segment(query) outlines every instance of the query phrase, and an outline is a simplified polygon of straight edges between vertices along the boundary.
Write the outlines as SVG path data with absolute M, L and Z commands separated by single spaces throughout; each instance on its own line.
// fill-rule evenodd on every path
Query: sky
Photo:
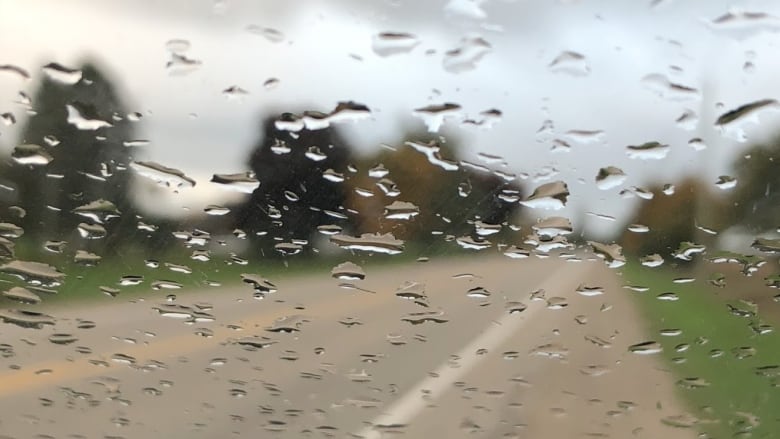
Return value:
M 749 144 L 774 133 L 780 113 L 762 112 L 758 123 L 745 125 L 747 141 L 741 143 L 715 129 L 714 120 L 725 112 L 758 99 L 778 98 L 778 49 L 780 5 L 772 1 L 574 1 L 528 0 L 356 1 L 184 1 L 18 2 L 0 0 L 0 64 L 14 64 L 32 73 L 28 81 L 0 71 L 0 113 L 11 111 L 21 121 L 13 126 L 0 126 L 0 144 L 9 149 L 19 141 L 17 129 L 26 116 L 15 102 L 19 90 L 32 94 L 42 74 L 41 66 L 53 61 L 71 67 L 88 58 L 98 60 L 118 85 L 131 109 L 145 115 L 139 126 L 139 137 L 150 140 L 140 158 L 182 170 L 199 184 L 175 194 L 162 190 L 144 198 L 147 208 L 170 217 L 224 201 L 229 194 L 207 182 L 213 174 L 245 171 L 247 154 L 259 138 L 262 117 L 283 111 L 332 110 L 339 101 L 353 100 L 371 107 L 372 119 L 344 125 L 358 149 L 369 153 L 383 143 L 399 145 L 403 130 L 426 127 L 413 109 L 452 101 L 462 107 L 460 116 L 444 121 L 441 131 L 465 144 L 465 158 L 475 161 L 478 153 L 503 156 L 508 170 L 524 177 L 528 188 L 553 180 L 566 180 L 572 193 L 567 209 L 549 214 L 573 215 L 582 209 L 617 218 L 614 223 L 592 216 L 583 219 L 592 230 L 607 230 L 627 218 L 638 201 L 618 197 L 619 187 L 603 192 L 592 183 L 600 167 L 618 166 L 628 175 L 623 187 L 676 182 L 694 171 L 708 182 L 730 172 L 730 163 Z M 383 57 L 372 50 L 372 39 L 380 32 L 409 32 L 419 43 L 409 52 Z M 491 47 L 478 61 L 455 73 L 445 62 L 447 53 L 479 37 Z M 165 68 L 172 55 L 166 43 L 175 38 L 188 41 L 187 57 L 201 61 L 198 68 L 181 76 Z M 652 141 L 671 145 L 667 158 L 660 160 L 628 159 L 625 147 Z M 647 75 L 698 90 L 693 99 L 659 94 Z M 500 109 L 503 118 L 489 129 L 466 126 L 461 121 L 493 108 Z M 767 13 L 766 17 L 719 26 L 712 21 L 730 12 L 738 17 L 742 12 Z M 563 52 L 581 53 L 583 60 L 551 66 Z M 566 152 L 551 152 L 553 139 L 565 139 L 572 147 Z M 699 118 L 685 127 L 675 122 L 688 109 Z M 591 143 L 567 131 L 602 131 Z M 228 98 L 222 91 L 236 85 L 249 93 L 238 98 Z M 709 148 L 697 151 L 687 145 L 691 138 L 702 137 Z M 278 31 L 271 40 L 258 31 L 265 27 Z M 546 133 L 537 133 L 548 119 L 553 129 Z M 263 84 L 274 77 L 279 85 L 270 89 Z

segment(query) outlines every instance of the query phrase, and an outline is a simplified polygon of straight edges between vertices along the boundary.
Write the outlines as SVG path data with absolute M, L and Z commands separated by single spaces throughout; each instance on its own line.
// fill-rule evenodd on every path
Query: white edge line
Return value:
M 530 306 L 520 315 L 505 314 L 496 320 L 492 320 L 490 326 L 460 351 L 456 354 L 460 359 L 458 368 L 452 367 L 449 361 L 445 361 L 431 374 L 419 382 L 391 405 L 354 436 L 366 439 L 378 439 L 382 438 L 382 432 L 374 427 L 380 426 L 401 425 L 409 423 L 429 404 L 440 397 L 450 386 L 477 366 L 486 356 L 477 354 L 477 349 L 485 349 L 491 351 L 502 345 L 509 337 L 513 335 L 539 311 L 544 308 L 541 304 L 537 306 Z M 572 267 L 567 267 L 556 270 L 539 282 L 534 290 L 543 286 L 551 290 L 557 289 L 573 277 L 577 278 L 585 263 L 581 262 L 579 268 L 575 270 L 576 275 L 568 274 L 564 276 L 559 273 L 565 270 L 570 271 Z

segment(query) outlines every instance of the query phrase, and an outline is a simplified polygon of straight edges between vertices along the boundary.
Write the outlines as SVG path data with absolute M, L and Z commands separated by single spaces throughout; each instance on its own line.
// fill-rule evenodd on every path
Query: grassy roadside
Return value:
M 655 340 L 662 343 L 664 356 L 676 377 L 680 394 L 700 421 L 696 428 L 712 438 L 776 438 L 780 427 L 780 333 L 762 331 L 770 329 L 760 319 L 760 314 L 745 303 L 725 300 L 717 295 L 717 289 L 708 285 L 704 279 L 698 279 L 691 283 L 676 283 L 672 281 L 681 274 L 670 269 L 648 268 L 630 263 L 622 272 L 628 284 L 648 287 L 649 291 L 633 293 Z M 675 293 L 680 299 L 675 301 L 661 300 L 657 296 L 668 292 Z M 681 331 L 678 336 L 661 335 L 664 331 L 673 329 Z
M 158 262 L 158 267 L 148 266 L 145 254 L 140 250 L 126 249 L 120 257 L 107 257 L 94 266 L 80 265 L 61 255 L 45 254 L 37 250 L 24 252 L 19 255 L 19 259 L 46 263 L 55 267 L 66 275 L 63 284 L 56 288 L 56 294 L 39 294 L 46 306 L 55 306 L 102 302 L 156 295 L 160 297 L 170 294 L 180 294 L 225 286 L 241 285 L 241 273 L 258 274 L 272 281 L 302 274 L 322 275 L 324 279 L 329 278 L 331 269 L 336 265 L 349 260 L 365 268 L 407 263 L 424 256 L 437 260 L 441 257 L 454 258 L 471 255 L 470 251 L 458 251 L 440 246 L 421 246 L 411 245 L 400 255 L 390 255 L 343 251 L 325 255 L 278 257 L 247 256 L 242 262 L 227 255 L 213 255 L 210 261 L 198 261 L 191 258 L 192 249 L 176 248 L 151 258 Z M 0 289 L 7 289 L 14 285 L 26 287 L 23 280 L 0 273 Z M 153 290 L 152 283 L 156 281 L 170 281 L 180 284 L 181 288 Z M 142 280 L 137 285 L 121 285 L 120 281 L 124 276 L 139 276 Z M 19 307 L 18 302 L 0 298 L 0 307 Z M 102 291 L 100 287 L 108 287 L 117 291 L 114 298 Z M 182 265 L 192 271 L 184 274 L 174 270 Z M 252 290 L 247 286 L 248 293 Z

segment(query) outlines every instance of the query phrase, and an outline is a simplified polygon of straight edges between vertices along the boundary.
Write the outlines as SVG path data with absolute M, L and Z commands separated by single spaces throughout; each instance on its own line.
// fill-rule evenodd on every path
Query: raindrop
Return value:
M 2 296 L 9 299 L 22 303 L 29 304 L 37 304 L 41 302 L 41 299 L 39 295 L 25 288 L 19 287 L 12 287 L 11 289 L 2 292 Z
M 656 354 L 662 352 L 662 347 L 660 343 L 653 341 L 648 341 L 639 343 L 629 346 L 628 351 L 636 354 L 645 355 Z
M 570 51 L 564 51 L 555 58 L 552 61 L 548 66 L 551 72 L 558 73 L 563 73 L 571 76 L 580 77 L 589 75 L 590 69 L 586 57 L 578 52 Z
M 658 254 L 650 254 L 640 258 L 640 262 L 643 266 L 652 267 L 658 267 L 664 263 L 664 259 Z
M 156 280 L 151 283 L 151 287 L 153 290 L 170 289 L 179 289 L 183 287 L 181 283 L 169 280 Z
M 77 250 L 74 256 L 74 263 L 85 266 L 95 266 L 101 261 L 102 257 L 96 254 L 82 250 Z
M 254 34 L 263 36 L 267 41 L 274 43 L 278 43 L 283 42 L 285 38 L 284 34 L 280 31 L 276 29 L 267 27 L 263 27 L 255 25 L 250 25 L 245 29 L 249 32 Z
M 660 142 L 649 142 L 639 145 L 631 145 L 627 146 L 627 155 L 632 159 L 651 160 L 649 159 L 657 160 L 665 158 L 667 156 L 670 149 L 669 145 L 658 143 Z
M 576 292 L 581 295 L 587 297 L 598 296 L 604 294 L 604 288 L 600 286 L 589 286 L 585 284 L 581 284 L 577 287 Z
M 469 289 L 466 294 L 467 297 L 472 298 L 488 298 L 490 297 L 492 293 L 486 289 L 482 287 L 476 287 Z
M 165 45 L 166 50 L 175 53 L 183 53 L 189 50 L 192 44 L 187 40 L 183 39 L 171 39 L 166 42 Z
M 737 184 L 737 179 L 731 176 L 721 175 L 718 179 L 715 184 L 719 189 L 724 190 L 733 189 Z
M 106 127 L 112 127 L 112 124 L 106 121 L 98 119 L 89 119 L 83 116 L 79 109 L 72 105 L 66 105 L 67 113 L 67 122 L 80 130 L 85 130 L 94 131 Z
M 404 242 L 395 238 L 392 234 L 374 234 L 366 233 L 359 237 L 355 237 L 339 234 L 330 236 L 330 241 L 343 249 L 382 253 L 394 255 L 402 252 L 404 247 Z
M 107 234 L 106 230 L 101 224 L 96 224 L 78 223 L 77 230 L 80 236 L 85 239 L 100 239 L 104 238 Z
M 676 125 L 682 129 L 686 130 L 691 131 L 697 128 L 699 121 L 698 115 L 691 110 L 687 109 L 675 120 Z
M 62 333 L 56 333 L 49 336 L 48 339 L 51 343 L 61 345 L 67 345 L 75 342 L 79 339 L 72 334 Z
M 700 98 L 700 93 L 697 89 L 670 81 L 665 75 L 659 74 L 651 74 L 642 78 L 641 82 L 646 88 L 664 99 L 672 101 L 683 101 L 696 100 Z
M 520 204 L 531 208 L 535 208 L 557 210 L 564 207 L 570 194 L 567 184 L 562 181 L 557 181 L 544 184 L 536 188 L 533 192 L 526 200 L 520 201 Z
M 411 219 L 419 214 L 419 208 L 412 203 L 408 202 L 396 200 L 385 208 L 384 214 L 386 219 L 407 220 Z
M 61 285 L 63 279 L 66 275 L 59 271 L 54 267 L 47 264 L 36 262 L 18 260 L 14 260 L 0 266 L 0 272 L 15 276 L 30 284 L 52 287 Z
M 4 72 L 11 73 L 20 77 L 21 79 L 26 80 L 30 79 L 30 74 L 24 69 L 15 65 L 5 64 L 0 65 L 0 72 Z
M 766 31 L 770 31 L 775 32 L 780 30 L 780 19 L 772 15 L 762 12 L 755 12 L 738 10 L 734 9 L 712 20 L 704 20 L 709 28 L 716 32 L 729 35 L 739 40 L 745 39 L 753 35 Z
M 465 249 L 476 250 L 483 250 L 491 247 L 492 243 L 485 239 L 480 237 L 476 238 L 476 239 L 470 236 L 463 236 L 456 239 L 456 243 L 460 246 Z
M 412 281 L 406 281 L 396 289 L 395 295 L 400 298 L 413 301 L 418 304 L 427 307 L 427 297 L 425 293 L 425 284 Z
M 338 265 L 331 270 L 332 277 L 341 280 L 361 280 L 365 279 L 366 274 L 362 268 L 356 264 L 349 262 L 345 262 Z
M 233 85 L 223 90 L 222 89 L 222 94 L 228 98 L 231 99 L 237 100 L 249 95 L 248 91 L 236 85 Z
M 138 275 L 126 275 L 121 277 L 118 283 L 121 286 L 134 286 L 138 285 L 142 283 L 145 277 Z
M 592 248 L 596 256 L 603 259 L 610 268 L 617 268 L 623 266 L 626 261 L 622 253 L 622 247 L 617 244 L 606 244 L 593 241 L 588 241 L 588 243 Z
M 221 185 L 223 188 L 243 193 L 251 194 L 260 186 L 260 182 L 257 180 L 252 172 L 244 172 L 246 173 L 226 174 L 214 174 L 211 180 L 211 182 Z
M 41 329 L 45 325 L 55 325 L 55 317 L 45 314 L 31 311 L 14 309 L 2 309 L 0 312 L 0 318 L 4 323 L 13 324 L 20 327 L 26 328 Z
M 140 162 L 132 162 L 129 167 L 140 175 L 150 179 L 159 185 L 177 190 L 181 188 L 190 188 L 195 186 L 196 181 L 188 177 L 181 171 L 177 169 L 167 167 L 151 161 L 142 161 Z
M 242 281 L 250 285 L 258 292 L 265 294 L 271 294 L 277 292 L 277 287 L 272 283 L 268 280 L 256 274 L 249 274 L 245 273 L 241 275 Z
M 43 66 L 42 70 L 49 78 L 57 82 L 68 85 L 74 85 L 82 79 L 82 71 L 77 69 L 71 69 L 53 62 Z
M 744 142 L 748 139 L 743 127 L 747 124 L 759 124 L 759 115 L 763 112 L 767 110 L 777 111 L 780 107 L 780 103 L 774 99 L 764 99 L 745 104 L 735 109 L 728 111 L 717 118 L 715 125 L 720 130 L 723 135 L 739 142 Z
M 166 68 L 171 76 L 179 76 L 188 74 L 198 69 L 203 63 L 199 60 L 187 57 L 183 54 L 171 53 L 171 58 L 166 64 Z
M 11 112 L 7 112 L 5 113 L 0 114 L 0 120 L 4 125 L 9 126 L 14 125 L 16 122 L 16 118 Z
M 672 254 L 675 258 L 687 261 L 691 261 L 694 255 L 702 253 L 706 250 L 705 246 L 686 241 L 680 243 L 678 249 Z
M 492 46 L 484 39 L 480 37 L 467 37 L 462 39 L 459 47 L 446 52 L 443 61 L 443 66 L 445 71 L 456 74 L 466 72 L 475 69 L 479 61 L 486 55 L 492 51 Z
M 121 213 L 118 209 L 112 202 L 100 199 L 80 206 L 72 210 L 73 213 L 90 219 L 98 223 L 102 224 L 114 218 L 120 218 Z
M 592 144 L 599 143 L 603 141 L 605 135 L 604 131 L 600 130 L 573 129 L 566 132 L 565 135 L 568 139 L 581 144 Z
M 15 147 L 11 156 L 15 162 L 22 165 L 43 166 L 49 164 L 54 158 L 41 146 L 33 144 L 23 144 Z
M 608 190 L 619 186 L 623 184 L 627 178 L 627 175 L 619 168 L 611 166 L 600 169 L 595 179 L 598 189 L 603 190 Z
M 418 38 L 412 34 L 399 32 L 382 32 L 375 35 L 372 40 L 372 49 L 377 56 L 384 57 L 408 53 L 421 43 Z
M 413 115 L 421 118 L 427 126 L 429 132 L 438 132 L 446 119 L 456 117 L 460 115 L 461 106 L 454 103 L 445 103 L 438 105 L 431 105 L 413 110 Z
M 407 322 L 416 325 L 422 324 L 427 322 L 438 323 L 445 323 L 449 321 L 449 320 L 442 311 L 427 311 L 421 312 L 410 313 L 401 318 L 401 321 Z

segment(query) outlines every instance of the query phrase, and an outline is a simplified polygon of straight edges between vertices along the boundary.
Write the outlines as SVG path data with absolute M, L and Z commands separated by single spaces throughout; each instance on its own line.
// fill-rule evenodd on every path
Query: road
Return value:
M 616 274 L 597 259 L 577 262 L 554 259 L 513 260 L 487 257 L 455 259 L 367 268 L 367 279 L 353 282 L 364 290 L 346 289 L 327 275 L 309 275 L 272 280 L 279 289 L 262 300 L 253 299 L 249 285 L 178 294 L 175 303 L 202 310 L 202 321 L 188 322 L 182 312 L 161 314 L 158 310 L 165 302 L 165 293 L 151 292 L 141 300 L 128 301 L 119 296 L 114 303 L 47 310 L 56 317 L 56 325 L 33 330 L 3 323 L 0 372 L 0 437 L 175 438 L 275 437 L 394 437 L 575 438 L 579 437 L 694 438 L 693 430 L 667 426 L 663 420 L 688 419 L 674 386 L 674 379 L 659 356 L 629 353 L 628 346 L 650 340 L 628 291 Z M 396 296 L 397 288 L 408 281 L 424 284 L 425 306 Z M 402 319 L 411 313 L 430 311 L 434 320 L 414 325 Z M 576 292 L 581 285 L 593 287 L 587 295 Z M 294 332 L 275 332 L 268 329 L 290 329 Z M 421 293 L 418 285 L 405 291 Z

